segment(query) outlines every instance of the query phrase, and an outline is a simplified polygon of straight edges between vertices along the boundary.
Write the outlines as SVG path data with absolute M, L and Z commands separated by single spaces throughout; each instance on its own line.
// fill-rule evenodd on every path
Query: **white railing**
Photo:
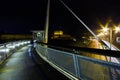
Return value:
M 3 60 L 4 62 L 4 58 L 5 59 L 13 52 L 17 49 L 24 45 L 25 45 L 29 43 L 31 42 L 27 40 L 21 40 L 19 41 L 14 41 L 1 44 L 0 45 L 0 62 L 1 64 Z

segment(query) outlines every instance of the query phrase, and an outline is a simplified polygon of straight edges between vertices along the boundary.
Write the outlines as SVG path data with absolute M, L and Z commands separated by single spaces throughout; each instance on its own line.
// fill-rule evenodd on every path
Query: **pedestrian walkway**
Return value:
M 20 49 L 16 52 L 12 54 L 9 58 L 0 65 L 0 80 L 48 80 L 41 68 L 30 58 L 32 57 L 29 57 L 29 51 L 30 45 L 29 45 L 27 46 L 26 46 Z

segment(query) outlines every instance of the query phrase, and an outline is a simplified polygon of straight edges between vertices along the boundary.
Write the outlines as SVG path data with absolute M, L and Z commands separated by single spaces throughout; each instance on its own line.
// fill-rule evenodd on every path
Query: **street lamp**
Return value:
M 112 28 L 108 29 L 110 30 L 110 49 L 111 51 L 112 39 Z
M 120 27 L 115 27 L 115 33 L 118 33 L 120 31 Z
M 105 26 L 101 24 L 100 23 L 100 27 L 102 27 L 102 30 L 101 30 L 104 35 L 106 35 L 106 33 L 109 33 L 109 41 L 110 45 L 109 43 L 110 49 L 111 51 L 112 45 L 112 41 L 113 33 L 112 32 L 114 29 L 115 33 L 118 33 L 120 30 L 119 24 L 118 26 L 114 26 L 114 28 L 108 28 L 108 26 L 110 26 L 108 22 Z M 111 61 L 111 57 L 110 56 L 109 61 Z M 107 59 L 107 58 L 106 57 L 106 59 Z
M 102 32 L 104 35 L 104 39 L 107 40 L 105 39 L 106 35 L 108 35 L 109 28 L 106 27 L 102 27 Z
M 108 32 L 109 28 L 105 27 L 103 27 L 102 31 L 103 29 L 103 32 Z
M 109 36 L 110 48 L 111 50 L 112 40 L 112 33 L 113 35 L 112 31 L 114 30 L 116 34 L 117 33 L 120 31 L 120 27 L 116 27 L 113 29 L 114 28 L 109 28 L 105 27 L 102 29 L 103 33 L 105 33 L 109 31 Z

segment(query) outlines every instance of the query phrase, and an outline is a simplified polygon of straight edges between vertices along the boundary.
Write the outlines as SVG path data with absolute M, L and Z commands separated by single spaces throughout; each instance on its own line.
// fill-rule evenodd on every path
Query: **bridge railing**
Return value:
M 1 44 L 0 45 L 0 64 L 1 64 L 3 60 L 4 62 L 4 58 L 5 59 L 13 52 L 20 47 L 26 44 L 30 43 L 30 41 L 26 40 L 22 40 L 18 41 L 13 41 Z
M 90 49 L 81 48 L 78 50 L 74 48 L 73 50 L 70 46 L 69 49 L 64 48 L 60 48 L 56 47 L 43 45 L 39 44 L 36 44 L 36 50 L 40 56 L 41 57 L 46 61 L 52 66 L 63 74 L 71 79 L 75 79 L 90 80 L 119 80 L 120 78 L 120 64 L 118 63 L 112 62 L 106 59 L 109 58 L 116 58 L 116 55 L 118 59 L 119 56 L 120 58 L 119 54 L 120 52 L 118 51 L 101 50 L 96 49 L 92 49 L 88 50 Z M 79 55 L 84 53 L 89 54 L 96 54 L 103 58 L 103 60 L 101 59 L 96 59 L 92 57 L 89 56 L 89 57 L 85 55 Z M 114 51 L 114 54 L 117 54 L 115 55 L 113 55 L 113 54 Z

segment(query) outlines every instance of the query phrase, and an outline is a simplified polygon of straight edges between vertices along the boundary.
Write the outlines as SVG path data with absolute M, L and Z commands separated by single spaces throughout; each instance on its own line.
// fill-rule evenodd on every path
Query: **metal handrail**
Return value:
M 71 46 L 59 46 L 59 47 L 57 46 L 44 43 L 38 42 L 35 47 L 37 52 L 40 56 L 42 58 L 49 63 L 49 64 L 60 72 L 64 74 L 64 75 L 68 75 L 66 76 L 69 77 L 69 75 L 66 74 L 69 74 L 74 77 L 78 79 L 93 80 L 108 80 L 116 78 L 116 80 L 119 80 L 120 70 L 120 65 L 119 63 L 115 63 L 107 60 L 108 59 L 104 60 L 101 60 L 88 57 L 78 54 L 79 53 L 84 53 L 84 52 L 92 54 L 94 53 L 95 54 L 99 54 L 95 52 L 97 52 L 101 55 L 102 52 L 104 52 L 103 56 L 105 54 L 109 55 L 107 54 L 110 54 L 106 52 L 110 52 L 112 51 L 110 50 L 104 50 L 88 48 L 84 48 Z M 68 52 L 68 50 L 71 51 L 69 50 L 73 51 L 72 50 L 75 52 Z M 78 50 L 78 53 L 75 51 Z M 111 52 L 116 52 L 117 51 L 113 51 Z M 100 78 L 100 79 L 97 78 L 101 77 Z M 92 51 L 95 50 L 97 51 Z M 118 50 L 117 52 L 119 52 Z M 104 57 L 106 57 L 105 55 Z M 97 71 L 98 69 L 98 73 Z M 56 66 L 58 67 L 55 67 Z M 107 73 L 109 74 L 106 74 Z
M 47 46 L 52 48 L 66 51 L 70 51 L 71 53 L 71 51 L 75 53 L 72 54 L 76 53 L 75 54 L 81 55 L 77 53 L 80 51 L 84 52 L 88 52 L 90 54 L 96 54 L 106 56 L 113 57 L 120 58 L 120 51 L 112 50 L 105 50 L 101 49 L 89 48 L 82 47 L 70 46 L 65 46 L 59 45 L 59 46 L 48 43 L 38 42 L 36 42 L 43 45 L 47 45 Z

